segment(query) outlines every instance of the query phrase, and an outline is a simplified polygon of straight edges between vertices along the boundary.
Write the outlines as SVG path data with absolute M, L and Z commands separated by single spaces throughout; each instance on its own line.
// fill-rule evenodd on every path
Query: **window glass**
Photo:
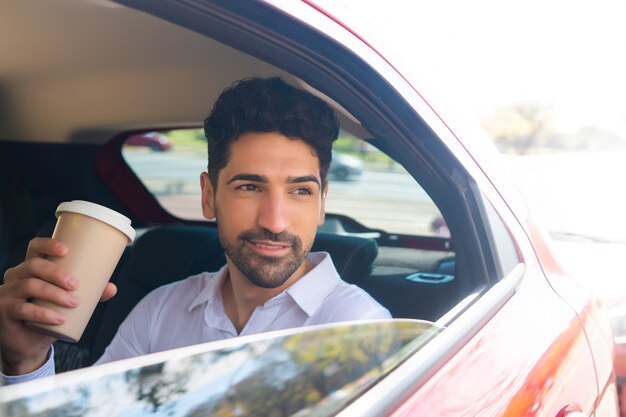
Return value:
M 36 381 L 0 389 L 0 406 L 4 405 L 10 416 L 177 416 L 181 417 L 204 416 L 333 416 L 439 334 L 441 327 L 422 321 L 390 321 L 336 326 L 287 334 L 245 343 L 240 338 L 194 346 L 161 354 L 162 362 L 155 362 L 155 356 L 87 368 L 73 375 L 72 384 L 40 384 Z
M 488 200 L 485 195 L 481 194 L 482 199 L 489 224 L 488 230 L 493 252 L 499 271 L 500 278 L 508 275 L 520 261 L 517 248 L 508 230 L 492 204 Z
M 391 233 L 443 236 L 447 237 L 448 233 L 438 209 L 426 193 L 406 171 L 402 166 L 366 142 L 342 133 L 334 146 L 332 163 L 329 173 L 330 188 L 326 204 L 327 213 L 345 215 L 372 229 L 381 229 Z M 123 156 L 141 180 L 164 208 L 176 216 L 185 219 L 202 219 L 199 174 L 207 169 L 207 158 L 206 141 L 201 128 L 171 131 L 140 133 L 129 137 L 122 149 Z
M 162 132 L 151 132 L 135 134 L 127 138 L 122 148 L 122 155 L 126 161 L 143 183 L 165 209 L 177 217 L 196 220 L 203 219 L 201 208 L 200 173 L 207 170 L 207 149 L 206 140 L 201 129 L 187 129 Z

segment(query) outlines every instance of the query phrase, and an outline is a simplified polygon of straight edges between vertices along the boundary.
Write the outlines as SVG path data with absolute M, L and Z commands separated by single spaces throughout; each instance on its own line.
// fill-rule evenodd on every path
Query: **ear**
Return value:
M 207 172 L 202 172 L 200 176 L 200 181 L 202 196 L 202 208 L 203 216 L 208 219 L 213 219 L 216 217 L 215 202 L 215 195 L 213 187 L 209 176 Z
M 322 189 L 321 197 L 320 214 L 319 212 L 318 226 L 320 226 L 324 223 L 325 219 L 325 206 L 326 198 L 329 187 L 329 181 L 325 181 L 325 182 Z

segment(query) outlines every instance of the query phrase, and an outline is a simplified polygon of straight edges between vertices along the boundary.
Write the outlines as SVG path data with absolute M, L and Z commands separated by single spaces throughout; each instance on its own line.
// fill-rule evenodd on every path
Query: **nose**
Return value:
M 289 207 L 285 197 L 278 193 L 267 193 L 260 203 L 257 215 L 257 222 L 259 226 L 275 234 L 285 231 L 289 228 L 290 224 Z

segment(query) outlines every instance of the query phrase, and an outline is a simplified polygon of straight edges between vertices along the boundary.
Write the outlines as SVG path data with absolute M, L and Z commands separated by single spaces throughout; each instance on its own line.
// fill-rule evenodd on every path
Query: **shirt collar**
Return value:
M 192 310 L 196 307 L 208 301 L 212 303 L 218 300 L 221 302 L 221 291 L 222 285 L 228 272 L 227 265 L 225 265 L 213 274 L 205 274 L 205 284 L 203 288 L 188 307 L 188 311 Z
M 313 269 L 303 276 L 285 291 L 306 314 L 310 317 L 316 312 L 324 300 L 332 291 L 341 280 L 337 272 L 329 254 L 325 252 L 315 252 L 308 255 L 308 260 L 315 265 Z
M 337 272 L 329 254 L 325 252 L 310 252 L 307 258 L 315 267 L 283 292 L 274 298 L 277 298 L 286 293 L 290 296 L 299 307 L 310 317 L 315 313 L 325 298 L 329 295 L 332 290 L 341 280 Z M 221 288 L 228 271 L 226 264 L 221 269 L 214 274 L 207 274 L 205 280 L 205 286 L 188 307 L 188 311 L 208 301 L 212 302 L 219 300 L 221 303 Z

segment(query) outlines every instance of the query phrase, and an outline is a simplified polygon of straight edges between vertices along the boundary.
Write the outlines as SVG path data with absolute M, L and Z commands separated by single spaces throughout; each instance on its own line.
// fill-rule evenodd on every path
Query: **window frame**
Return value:
M 181 4 L 156 5 L 132 0 L 124 3 L 205 35 L 264 60 L 297 76 L 324 93 L 333 92 L 332 98 L 354 115 L 374 137 L 373 144 L 403 165 L 433 199 L 448 222 L 452 235 L 464 237 L 453 242 L 457 252 L 474 253 L 476 248 L 481 255 L 472 260 L 458 259 L 469 288 L 460 288 L 461 293 L 497 279 L 497 269 L 492 256 L 484 256 L 491 251 L 486 236 L 478 232 L 485 227 L 474 223 L 481 220 L 479 199 L 475 196 L 473 180 L 449 149 L 442 145 L 440 138 L 407 101 L 390 86 L 388 80 L 378 73 L 372 64 L 339 43 L 265 4 L 246 5 L 234 4 L 215 4 L 204 1 L 191 1 Z M 265 27 L 257 22 L 274 21 L 272 27 Z M 392 142 L 382 138 L 397 138 Z

